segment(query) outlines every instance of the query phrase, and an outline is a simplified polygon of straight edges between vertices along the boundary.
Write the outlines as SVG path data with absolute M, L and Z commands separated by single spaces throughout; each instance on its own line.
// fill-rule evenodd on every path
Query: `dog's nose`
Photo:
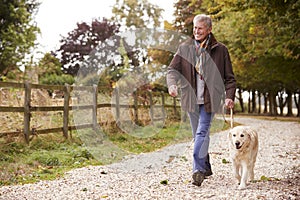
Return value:
M 239 140 L 238 142 L 237 140 L 235 143 L 236 146 L 239 146 L 240 144 Z

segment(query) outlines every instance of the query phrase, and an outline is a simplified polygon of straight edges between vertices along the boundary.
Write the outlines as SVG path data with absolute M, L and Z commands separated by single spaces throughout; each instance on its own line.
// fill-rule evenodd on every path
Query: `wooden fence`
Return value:
M 138 111 L 141 107 L 150 109 L 150 114 L 151 119 L 157 120 L 162 120 L 158 118 L 155 119 L 153 113 L 154 107 L 160 107 L 164 113 L 165 108 L 173 108 L 175 114 L 177 110 L 180 107 L 176 105 L 176 100 L 177 99 L 173 98 L 173 103 L 169 105 L 165 103 L 165 92 L 146 92 L 148 101 L 148 105 L 140 105 L 137 100 L 138 96 L 138 93 L 134 93 L 134 103 L 131 105 L 121 105 L 119 99 L 119 94 L 117 89 L 115 89 L 115 103 L 103 103 L 99 104 L 97 98 L 99 90 L 104 88 L 98 88 L 98 86 L 73 86 L 67 85 L 63 86 L 59 85 L 48 85 L 32 84 L 28 82 L 23 83 L 5 82 L 0 82 L 0 88 L 13 88 L 24 89 L 24 106 L 20 107 L 10 106 L 4 106 L 0 105 L 0 112 L 19 112 L 24 113 L 24 122 L 23 131 L 13 131 L 0 133 L 0 137 L 8 135 L 17 135 L 24 134 L 25 139 L 28 144 L 29 142 L 29 136 L 33 134 L 42 134 L 58 132 L 62 132 L 65 138 L 68 138 L 68 132 L 72 130 L 78 129 L 91 128 L 95 128 L 103 122 L 98 122 L 97 117 L 97 109 L 106 108 L 114 108 L 116 115 L 116 122 L 118 123 L 120 115 L 120 109 L 123 107 L 128 107 L 133 109 L 134 117 L 134 121 L 137 122 L 138 120 Z M 32 112 L 48 112 L 50 111 L 63 111 L 63 123 L 62 127 L 55 128 L 41 129 L 31 128 L 30 124 Z M 31 106 L 32 94 L 32 89 L 43 89 L 55 91 L 63 91 L 63 106 Z M 74 126 L 69 126 L 69 121 L 70 117 L 69 112 L 75 109 L 81 109 L 79 110 L 92 109 L 92 123 L 83 124 Z M 83 91 L 87 91 L 91 92 L 92 96 L 92 102 L 91 104 L 71 106 L 70 104 L 71 92 L 74 90 Z M 153 102 L 152 97 L 154 95 L 161 95 L 161 104 L 157 105 Z

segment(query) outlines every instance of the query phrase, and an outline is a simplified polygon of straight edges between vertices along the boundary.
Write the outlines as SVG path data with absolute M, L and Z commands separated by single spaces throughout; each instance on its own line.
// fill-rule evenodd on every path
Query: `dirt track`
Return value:
M 237 190 L 237 185 L 231 171 L 231 163 L 225 163 L 221 161 L 229 161 L 229 155 L 227 145 L 227 131 L 216 133 L 211 138 L 210 152 L 213 171 L 213 175 L 204 181 L 201 187 L 191 185 L 192 149 L 188 143 L 173 145 L 156 152 L 132 156 L 121 162 L 110 165 L 81 168 L 68 172 L 64 178 L 52 181 L 42 181 L 35 184 L 30 184 L 14 186 L 6 186 L 0 188 L 0 199 L 31 199 L 52 199 L 132 199 L 225 199 L 300 199 L 300 150 L 299 146 L 300 140 L 300 124 L 296 122 L 289 122 L 273 121 L 244 118 L 235 118 L 237 122 L 250 126 L 258 132 L 259 136 L 259 150 L 255 172 L 255 178 L 257 181 L 249 184 L 245 190 Z M 172 161 L 173 156 L 179 156 L 174 159 Z

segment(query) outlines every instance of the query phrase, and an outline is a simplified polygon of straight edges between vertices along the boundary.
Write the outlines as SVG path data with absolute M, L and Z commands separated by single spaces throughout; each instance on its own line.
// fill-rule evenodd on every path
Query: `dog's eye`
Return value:
M 236 134 L 233 134 L 233 137 L 236 137 Z
M 241 137 L 244 137 L 244 134 L 241 134 Z

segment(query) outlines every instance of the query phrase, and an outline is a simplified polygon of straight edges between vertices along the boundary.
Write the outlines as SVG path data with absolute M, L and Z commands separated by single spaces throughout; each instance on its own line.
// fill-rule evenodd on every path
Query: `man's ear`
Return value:
M 212 27 L 210 27 L 209 29 L 208 27 L 208 32 L 211 33 L 212 31 Z

